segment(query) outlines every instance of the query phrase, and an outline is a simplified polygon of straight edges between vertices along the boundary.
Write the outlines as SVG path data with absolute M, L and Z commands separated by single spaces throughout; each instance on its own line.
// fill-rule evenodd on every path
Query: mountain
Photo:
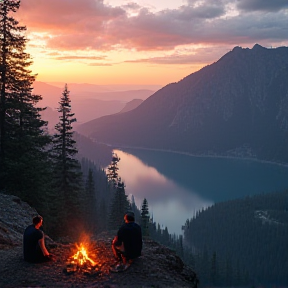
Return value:
M 108 143 L 118 146 L 130 146 L 179 151 L 201 155 L 215 155 L 257 158 L 271 161 L 288 162 L 288 47 L 281 47 L 273 49 L 266 49 L 257 44 L 252 49 L 236 47 L 217 61 L 186 77 L 177 83 L 172 83 L 157 91 L 134 110 L 124 113 L 102 117 L 79 126 L 78 131 L 101 142 Z
M 163 86 L 159 85 L 136 85 L 130 84 L 124 85 L 126 84 L 101 85 L 85 83 L 68 83 L 69 88 L 72 92 L 72 90 L 76 93 L 85 91 L 86 92 L 92 92 L 96 93 L 107 92 L 115 92 L 137 90 L 145 90 L 156 91 L 158 90 Z M 63 88 L 65 84 L 64 82 L 48 82 L 46 83 L 60 88 Z
M 57 110 L 53 110 L 52 108 L 48 107 L 46 109 L 40 112 L 41 117 L 43 120 L 48 122 L 48 130 L 51 134 L 55 133 L 55 126 L 59 121 L 59 114 Z
M 105 101 L 115 101 L 126 102 L 130 101 L 134 99 L 146 99 L 153 94 L 157 90 L 147 89 L 115 90 L 109 89 L 109 87 L 104 88 L 102 86 L 90 84 L 79 84 L 75 83 L 69 84 L 68 82 L 68 90 L 70 91 L 71 101 L 77 100 L 78 101 L 94 99 Z M 33 85 L 33 93 L 37 94 L 42 95 L 43 99 L 39 102 L 41 106 L 48 106 L 52 108 L 58 107 L 58 103 L 63 91 L 65 83 L 61 87 L 58 83 L 56 86 L 39 81 L 35 81 Z M 121 89 L 121 87 L 115 86 L 114 89 Z
M 103 116 L 117 113 L 122 110 L 125 106 L 127 104 L 123 101 L 112 100 L 108 101 L 101 100 L 95 99 L 85 99 L 81 100 L 76 99 L 78 100 L 72 100 L 71 103 L 72 110 L 77 120 L 77 125 Z
M 102 92 L 108 92 L 115 91 L 115 90 L 108 87 L 108 86 L 92 84 L 88 83 L 67 83 L 69 87 L 70 90 L 76 92 L 74 93 L 83 92 L 97 92 L 95 93 Z M 48 84 L 58 87 L 63 89 L 63 88 L 66 83 L 60 82 L 48 82 Z
M 125 107 L 118 113 L 124 113 L 132 110 L 138 107 L 143 101 L 142 99 L 133 99 L 133 100 L 127 103 L 126 103 Z
M 39 102 L 38 106 L 43 107 L 49 106 L 53 109 L 58 107 L 58 103 L 60 100 L 64 86 L 63 87 L 63 88 L 56 87 L 52 85 L 45 83 L 46 82 L 35 81 L 33 85 L 33 93 L 38 95 L 42 95 L 43 99 Z
M 102 86 L 90 84 L 77 84 L 73 83 L 68 85 L 68 89 L 70 90 L 70 95 L 72 110 L 77 120 L 77 124 L 82 123 L 107 115 L 118 113 L 131 101 L 135 99 L 140 99 L 137 101 L 142 101 L 154 93 L 154 91 L 145 89 L 122 91 L 109 91 L 106 86 L 105 90 Z M 64 83 L 62 88 L 43 82 L 35 81 L 33 88 L 33 93 L 41 95 L 43 99 L 39 102 L 37 106 L 42 107 L 49 107 L 53 110 L 58 108 L 61 95 L 65 84 Z M 130 110 L 136 107 L 136 100 L 127 106 L 127 107 L 131 106 Z M 51 115 L 50 110 L 49 113 L 44 113 L 49 119 L 44 120 L 49 120 Z
M 77 144 L 76 145 L 78 152 L 76 156 L 79 161 L 83 158 L 89 159 L 89 160 L 93 162 L 99 167 L 106 167 L 110 164 L 112 155 L 112 148 L 104 144 L 98 143 L 93 142 L 92 140 L 76 132 L 75 132 L 73 136 L 73 137 Z

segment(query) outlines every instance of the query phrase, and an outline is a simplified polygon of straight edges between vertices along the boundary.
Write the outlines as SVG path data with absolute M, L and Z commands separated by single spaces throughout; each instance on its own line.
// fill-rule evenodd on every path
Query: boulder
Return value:
M 32 218 L 38 214 L 36 210 L 28 205 L 26 202 L 24 202 L 18 197 L 11 195 L 7 195 L 0 192 L 0 249 L 6 248 L 8 247 L 22 245 L 22 241 L 23 233 L 26 227 L 32 223 Z

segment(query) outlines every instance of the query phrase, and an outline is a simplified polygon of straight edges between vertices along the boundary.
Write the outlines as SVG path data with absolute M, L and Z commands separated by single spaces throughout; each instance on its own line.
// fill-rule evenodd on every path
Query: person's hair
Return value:
M 135 217 L 134 216 L 130 214 L 127 214 L 125 215 L 127 220 L 130 221 L 135 221 Z
M 33 224 L 36 225 L 41 222 L 41 219 L 43 222 L 43 217 L 39 215 L 38 215 L 34 217 L 33 218 Z

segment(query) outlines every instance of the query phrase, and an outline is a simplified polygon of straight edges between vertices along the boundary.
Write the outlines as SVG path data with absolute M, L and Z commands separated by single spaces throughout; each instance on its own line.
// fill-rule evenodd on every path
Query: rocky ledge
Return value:
M 180 258 L 171 250 L 150 239 L 144 239 L 143 255 L 137 259 L 132 264 L 126 271 L 117 273 L 110 272 L 109 268 L 114 262 L 113 255 L 111 249 L 111 244 L 114 234 L 106 232 L 94 237 L 89 237 L 89 242 L 87 246 L 89 257 L 94 260 L 97 266 L 97 270 L 92 273 L 87 273 L 87 269 L 67 272 L 67 260 L 74 254 L 77 249 L 75 243 L 66 244 L 47 241 L 48 250 L 55 255 L 55 260 L 47 263 L 39 264 L 34 264 L 28 263 L 23 260 L 20 233 L 22 235 L 24 228 L 31 223 L 31 217 L 36 211 L 13 196 L 9 196 L 0 194 L 0 216 L 1 220 L 0 233 L 0 240 L 2 244 L 0 247 L 0 288 L 33 287 L 96 287 L 109 288 L 128 287 L 132 288 L 143 287 L 197 287 L 198 282 L 197 277 L 193 270 L 184 264 Z M 4 221 L 11 218 L 9 217 L 13 214 L 14 227 L 10 228 L 10 224 Z M 23 209 L 21 213 L 16 209 Z M 6 208 L 3 211 L 3 202 Z M 24 207 L 27 207 L 26 215 Z M 27 218 L 23 217 L 24 213 Z M 13 208 L 15 213 L 12 212 Z

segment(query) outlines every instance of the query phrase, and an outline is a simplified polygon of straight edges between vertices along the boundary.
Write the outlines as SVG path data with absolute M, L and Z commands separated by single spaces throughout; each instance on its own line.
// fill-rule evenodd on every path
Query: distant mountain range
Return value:
M 131 86 L 131 89 L 139 88 L 136 90 L 121 90 L 121 88 L 129 88 L 128 85 L 123 87 L 111 85 L 112 86 L 105 86 L 89 84 L 79 84 L 73 83 L 68 85 L 68 89 L 70 92 L 72 110 L 77 119 L 77 123 L 83 123 L 102 116 L 117 113 L 124 109 L 130 110 L 136 107 L 136 103 L 140 104 L 139 100 L 143 101 L 155 92 L 159 86 L 147 86 L 148 87 L 154 87 L 156 90 L 139 89 L 146 86 L 138 86 L 137 85 Z M 33 93 L 42 95 L 43 99 L 37 105 L 41 107 L 50 107 L 54 111 L 59 105 L 60 98 L 65 84 L 60 83 L 56 83 L 53 85 L 43 82 L 36 81 L 33 86 L 34 86 Z M 43 113 L 44 117 L 53 115 L 52 111 L 48 111 L 48 113 Z M 50 122 L 55 122 L 53 118 L 43 118 Z M 135 99 L 132 105 L 130 102 L 126 108 L 126 104 Z M 119 91 L 115 89 L 120 89 Z
M 79 132 L 93 138 L 97 141 L 111 144 L 117 146 L 130 146 L 179 151 L 201 155 L 220 155 L 225 156 L 248 157 L 280 162 L 288 162 L 288 47 L 281 47 L 273 49 L 267 49 L 257 44 L 252 49 L 236 47 L 217 61 L 186 77 L 177 83 L 170 84 L 156 92 L 135 109 L 125 113 L 106 116 L 87 122 L 77 128 Z

